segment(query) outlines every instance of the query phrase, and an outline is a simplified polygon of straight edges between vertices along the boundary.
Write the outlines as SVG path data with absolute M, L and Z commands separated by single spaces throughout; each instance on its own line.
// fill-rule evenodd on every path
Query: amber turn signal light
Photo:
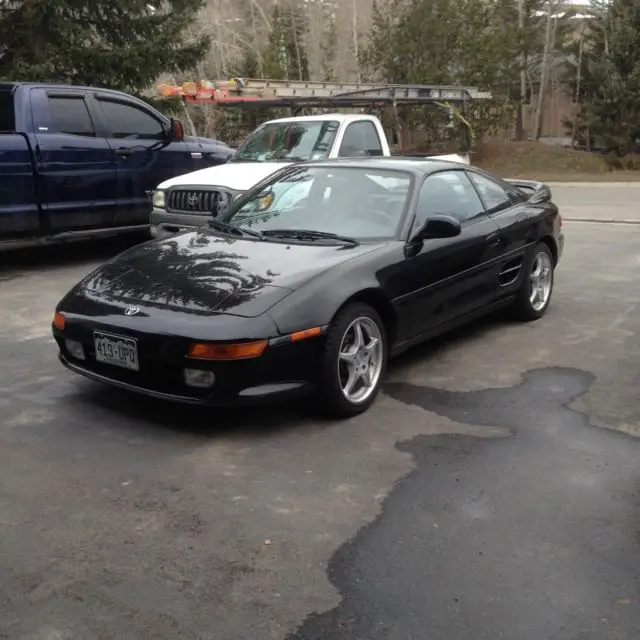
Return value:
M 212 360 L 232 360 L 253 358 L 258 357 L 263 353 L 267 346 L 268 340 L 262 340 L 260 341 L 232 344 L 196 343 L 191 344 L 188 351 L 188 357 L 197 359 Z
M 320 335 L 322 331 L 321 327 L 316 327 L 304 330 L 293 333 L 290 337 L 291 341 L 298 341 L 313 337 Z
M 53 322 L 53 326 L 60 331 L 64 330 L 66 323 L 66 319 L 61 313 L 57 312 L 54 315 Z

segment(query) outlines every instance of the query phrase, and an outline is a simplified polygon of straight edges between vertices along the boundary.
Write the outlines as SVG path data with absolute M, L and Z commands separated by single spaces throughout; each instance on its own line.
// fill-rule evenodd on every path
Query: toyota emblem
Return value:
M 188 198 L 188 202 L 189 206 L 194 207 L 197 205 L 198 201 L 198 195 L 194 193 L 190 194 Z
M 136 314 L 140 312 L 140 307 L 138 306 L 132 305 L 128 305 L 125 309 L 125 315 L 130 316 L 136 315 Z

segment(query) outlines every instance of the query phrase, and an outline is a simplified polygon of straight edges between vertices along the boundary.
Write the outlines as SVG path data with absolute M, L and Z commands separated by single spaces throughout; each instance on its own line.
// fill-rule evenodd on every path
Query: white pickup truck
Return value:
M 250 133 L 231 159 L 225 164 L 214 166 L 169 179 L 159 185 L 153 193 L 153 207 L 150 220 L 151 235 L 160 238 L 188 229 L 204 226 L 212 212 L 226 206 L 234 197 L 247 190 L 279 169 L 292 163 L 330 158 L 368 156 L 391 156 L 389 145 L 380 120 L 376 116 L 358 114 L 352 115 L 336 113 L 311 116 L 284 118 L 266 122 Z M 450 154 L 431 157 L 469 164 L 468 154 Z

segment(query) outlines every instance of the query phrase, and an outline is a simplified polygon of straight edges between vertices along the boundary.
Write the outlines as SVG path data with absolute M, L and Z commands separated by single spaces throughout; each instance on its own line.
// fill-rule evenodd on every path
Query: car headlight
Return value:
M 160 209 L 165 209 L 165 190 L 154 190 L 153 192 L 152 199 L 153 207 Z
M 257 211 L 262 212 L 269 208 L 273 202 L 274 198 L 273 194 L 268 194 L 258 199 Z

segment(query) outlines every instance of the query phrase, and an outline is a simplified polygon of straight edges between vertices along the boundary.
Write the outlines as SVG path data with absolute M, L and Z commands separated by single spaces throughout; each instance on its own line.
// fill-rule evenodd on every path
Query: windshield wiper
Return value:
M 302 240 L 320 240 L 324 239 L 337 241 L 354 246 L 358 246 L 359 242 L 353 238 L 336 234 L 318 231 L 302 229 L 270 229 L 262 232 L 263 236 L 290 238 Z
M 207 221 L 208 226 L 219 231 L 239 236 L 244 236 L 246 235 L 258 238 L 262 238 L 262 233 L 257 231 L 250 230 L 243 228 L 237 227 L 228 223 L 217 220 L 213 218 Z
M 259 159 L 248 157 L 242 157 L 232 156 L 228 161 L 228 163 L 256 163 L 279 162 L 289 162 L 293 163 L 300 162 L 305 162 L 309 160 L 308 158 L 299 156 L 288 156 L 276 156 L 264 159 Z
M 280 155 L 276 155 L 265 161 L 268 162 L 289 162 L 293 163 L 300 162 L 307 162 L 309 158 L 298 156 Z
M 236 162 L 257 163 L 262 163 L 263 161 L 258 159 L 232 156 L 229 160 L 228 162 L 231 163 Z

